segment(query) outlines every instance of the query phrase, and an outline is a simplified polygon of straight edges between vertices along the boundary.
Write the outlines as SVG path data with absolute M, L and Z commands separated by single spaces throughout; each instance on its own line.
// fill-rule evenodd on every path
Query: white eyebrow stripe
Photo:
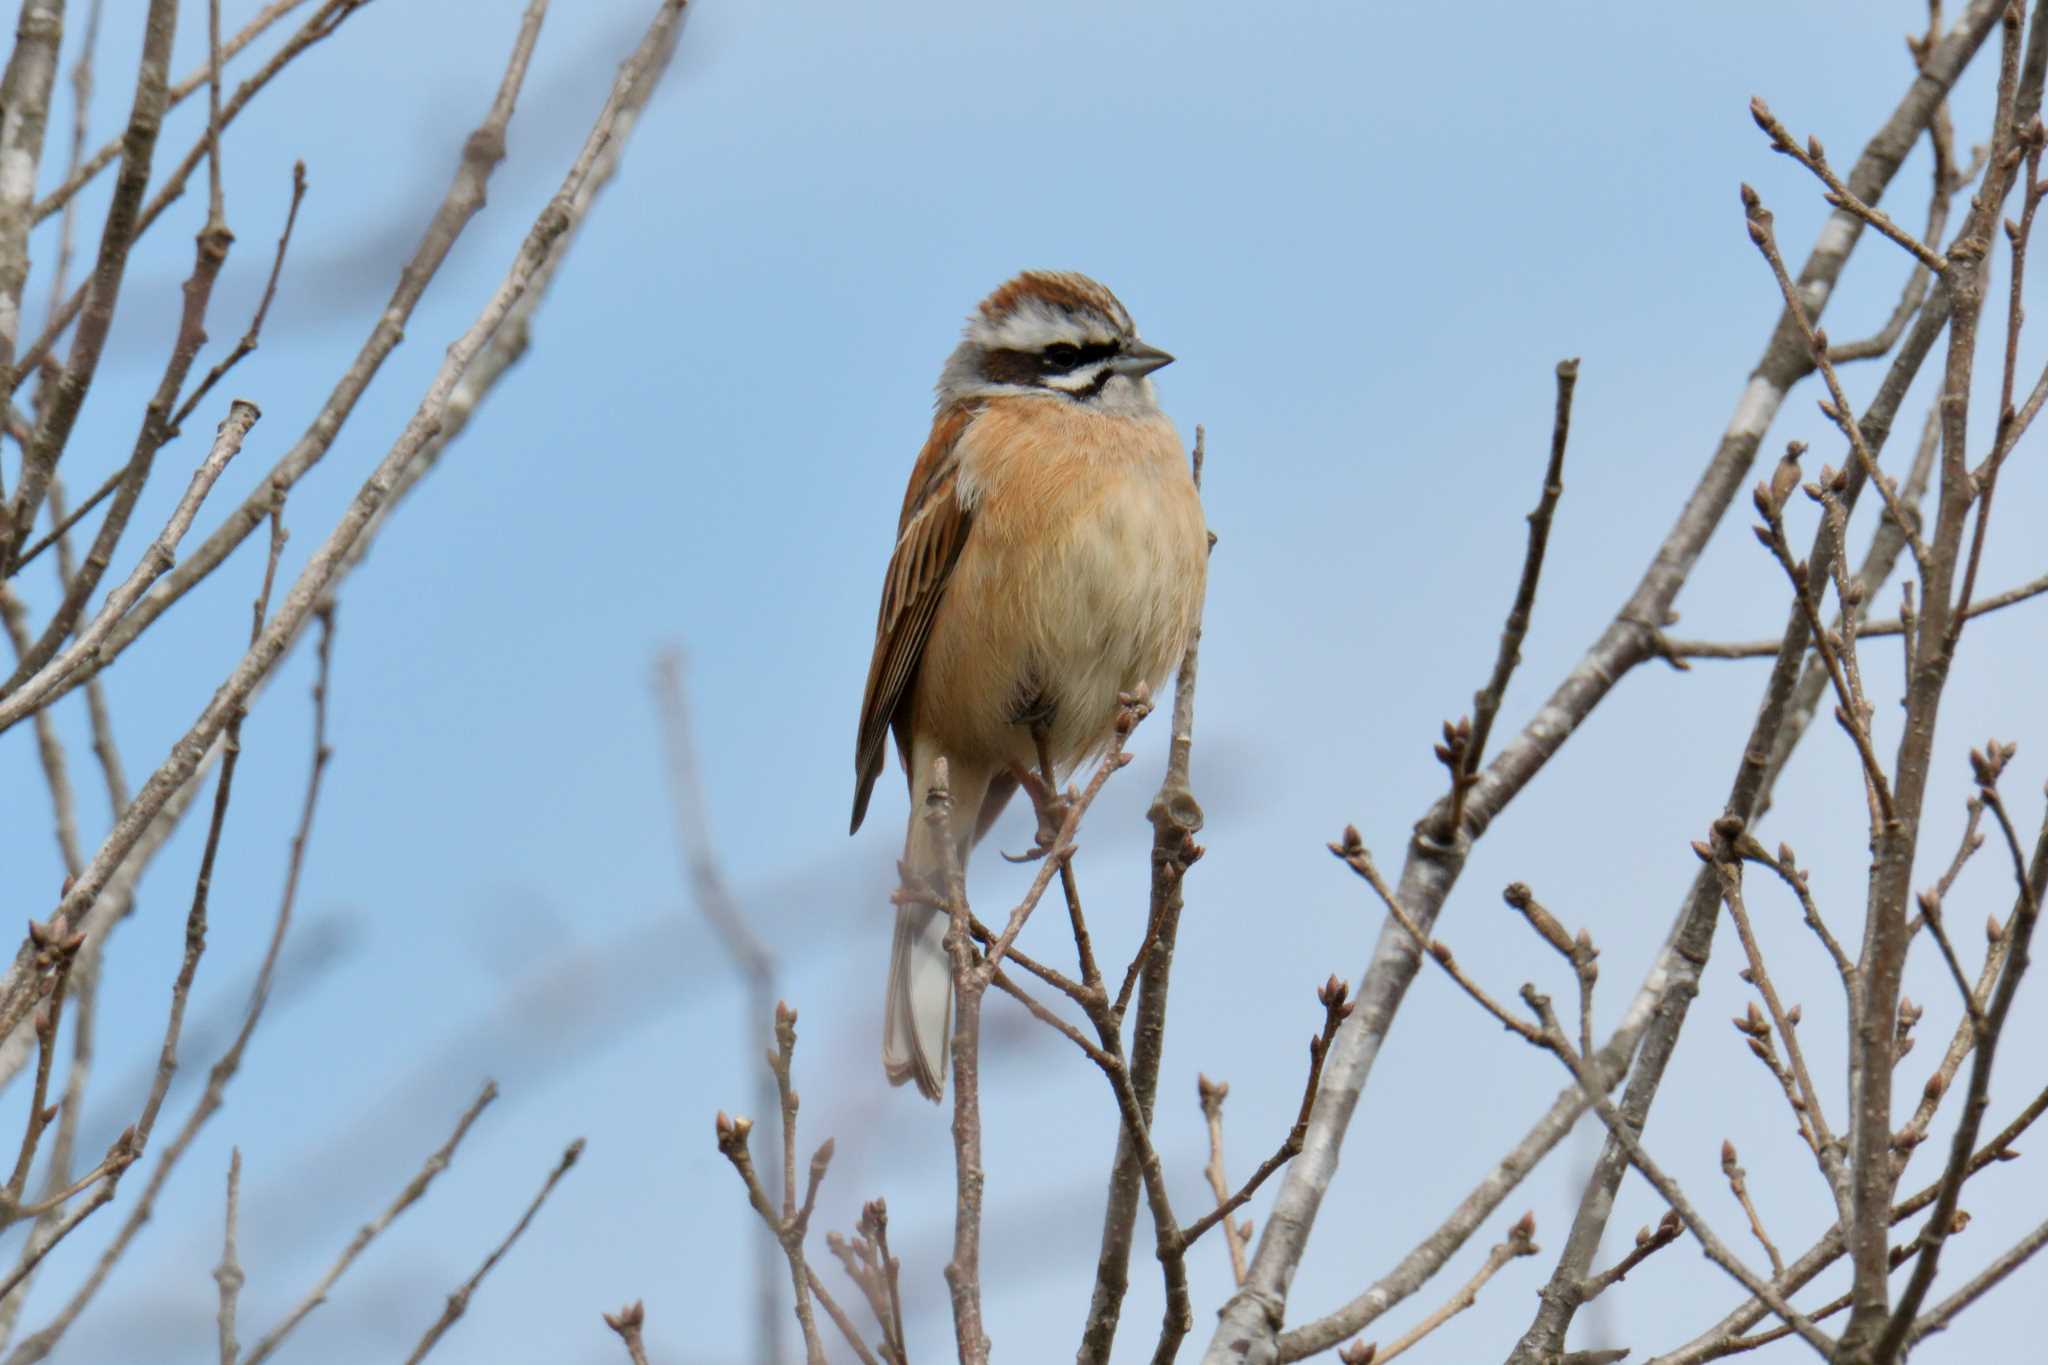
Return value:
M 1109 362 L 1104 360 L 1088 364 L 1065 374 L 1044 376 L 1041 380 L 1042 386 L 1068 393 L 1078 393 L 1093 386 Z
M 1089 315 L 1079 315 L 1035 301 L 1030 301 L 996 321 L 976 316 L 967 327 L 967 339 L 988 349 L 1036 351 L 1061 341 L 1079 345 L 1106 343 L 1116 339 L 1116 330 L 1105 325 L 1109 320 Z

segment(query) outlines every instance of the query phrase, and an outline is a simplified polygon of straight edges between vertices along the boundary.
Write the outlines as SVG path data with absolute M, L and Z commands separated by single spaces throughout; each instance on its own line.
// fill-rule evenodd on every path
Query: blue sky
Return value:
M 1176 363 L 1159 387 L 1185 434 L 1206 425 L 1213 562 L 1194 763 L 1209 855 L 1189 877 L 1159 1132 L 1180 1208 L 1204 1207 L 1196 1071 L 1229 1080 L 1231 1167 L 1248 1170 L 1292 1119 L 1317 981 L 1360 972 L 1381 917 L 1322 844 L 1355 822 L 1387 865 L 1441 782 L 1429 745 L 1490 666 L 1548 440 L 1553 362 L 1583 357 L 1564 503 L 1505 729 L 1520 725 L 1622 601 L 1714 445 L 1778 307 L 1775 286 L 1743 233 L 1736 184 L 1754 183 L 1802 252 L 1825 207 L 1748 119 L 1754 93 L 1846 165 L 1907 84 L 1912 4 L 1474 6 L 1461 26 L 1436 5 L 833 6 L 706 4 L 537 323 L 533 350 L 393 523 L 340 597 L 330 774 L 302 896 L 298 956 L 233 1090 L 65 1359 L 210 1354 L 220 1193 L 230 1143 L 243 1148 L 244 1339 L 273 1322 L 433 1149 L 486 1075 L 505 1089 L 448 1172 L 299 1331 L 300 1359 L 379 1359 L 409 1346 L 519 1210 L 570 1136 L 590 1149 L 442 1350 L 447 1359 L 614 1360 L 598 1311 L 644 1296 L 656 1360 L 746 1360 L 754 1223 L 711 1139 L 712 1112 L 750 1105 L 756 1056 L 737 985 L 677 877 L 648 680 L 657 648 L 683 645 L 721 857 L 799 1006 L 804 1145 L 838 1138 L 819 1223 L 840 1230 L 884 1194 L 907 1277 L 914 1358 L 944 1356 L 952 1156 L 944 1116 L 883 1082 L 874 1057 L 901 786 L 889 777 L 860 836 L 845 838 L 853 728 L 896 506 L 961 316 L 1017 268 L 1080 268 L 1108 283 Z M 351 19 L 225 140 L 233 254 L 215 304 L 214 336 L 237 336 L 260 288 L 297 156 L 312 184 L 263 346 L 228 382 L 265 414 L 200 527 L 257 483 L 365 335 L 496 83 L 519 4 L 381 4 Z M 1518 879 L 1602 946 L 1602 1019 L 1616 1018 L 1670 920 L 1740 750 L 1765 666 L 1706 663 L 1631 675 L 1478 847 L 1439 931 L 1485 982 L 1568 987 L 1497 897 Z M 1381 1057 L 1289 1309 L 1297 1320 L 1333 1309 L 1406 1253 L 1555 1094 L 1564 1076 L 1426 974 Z M 988 1043 L 988 1317 L 1003 1359 L 1063 1359 L 1078 1338 L 1114 1120 L 1098 1073 L 1056 1038 L 997 1003 Z M 490 197 L 343 437 L 287 507 L 294 569 L 392 438 L 559 178 L 650 6 L 557 6 Z M 1787 1254 L 1826 1227 L 1832 1209 L 1769 1082 L 1722 1023 L 1745 999 L 1724 941 L 1649 1127 L 1649 1143 L 1730 1242 L 1757 1260 L 1717 1171 L 1720 1139 L 1734 1139 Z M 237 1013 L 268 927 L 305 769 L 310 658 L 299 656 L 250 718 L 186 1060 L 200 1077 Z M 1932 880 L 1960 829 L 1969 744 L 2020 741 L 2009 797 L 2030 826 L 2048 756 L 2040 614 L 2022 609 L 1973 624 L 1945 711 L 1922 882 Z M 91 1134 L 117 1132 L 146 1088 L 199 847 L 194 827 L 167 849 L 111 948 Z M 261 555 L 247 546 L 109 678 L 131 773 L 154 766 L 238 652 Z M 134 258 L 106 365 L 64 469 L 81 491 L 123 454 L 170 333 L 204 196 L 187 196 Z M 1524 1207 L 1550 1257 L 1516 1263 L 1418 1359 L 1488 1359 L 1525 1326 L 1594 1141 L 1582 1132 L 1545 1164 L 1431 1289 L 1374 1327 L 1387 1340 L 1461 1282 Z M 1864 838 L 1853 751 L 1821 723 L 1786 776 L 1766 836 L 1792 841 L 1844 938 L 1856 932 Z M 1146 804 L 1162 763 L 1162 716 L 1092 817 L 1077 865 L 1100 945 L 1122 962 L 1143 927 Z M 1674 1248 L 1583 1315 L 1573 1343 L 1669 1347 L 1736 1297 L 1707 1263 Z M 1684 635 L 1750 639 L 1780 629 L 1785 590 L 1735 513 L 1679 600 Z M 1839 1001 L 1792 905 L 1768 902 L 1759 927 L 1805 1004 L 1814 1063 L 1841 1114 Z M 1946 1264 L 1964 1274 L 2038 1222 L 2048 1185 L 2032 1159 L 1985 1174 Z M 10 885 L 54 889 L 59 878 L 26 728 L 0 738 Z M 2043 571 L 2030 525 L 2048 489 L 2031 437 L 2007 471 L 1981 581 L 1993 590 Z M 1827 325 L 1841 339 L 1877 326 L 1909 263 L 1874 241 L 1853 261 Z M 1925 1355 L 1994 1358 L 2048 1326 L 2039 1296 L 1997 1298 Z M 44 1273 L 23 1321 L 46 1320 L 140 1188 L 137 1177 Z M 1931 956 L 1907 985 L 1929 1010 L 1902 1089 L 1912 1095 L 1958 1012 Z M 94 129 L 118 126 L 135 48 L 110 6 Z M 1959 926 L 2011 900 L 1993 848 L 1950 897 Z M 2044 1084 L 2040 1059 L 2009 1048 L 1992 1099 L 1996 1124 Z M 1195 1252 L 1196 1353 L 1229 1279 L 1220 1242 Z M 1141 1256 L 1119 1357 L 1148 1354 L 1159 1291 Z M 1843 458 L 1803 388 L 1771 432 Z M 77 706 L 64 707 L 88 836 L 105 828 Z M 1917 148 L 1885 204 L 1919 221 L 1928 157 Z M 1986 128 L 1988 61 L 1955 102 L 1960 140 Z M 1024 882 L 984 852 L 971 890 L 990 909 Z M 1656 1218 L 1655 1195 L 1631 1181 L 1611 1241 Z M 136 522 L 159 525 L 181 481 L 166 472 Z M 204 52 L 203 19 L 187 6 L 177 70 Z M 1897 652 L 1871 645 L 1886 728 Z M 200 126 L 185 108 L 164 135 L 179 152 Z M 1053 919 L 1026 944 L 1061 959 Z M 2048 1023 L 2035 991 L 2013 1028 Z M 994 842 L 1029 840 L 1015 811 Z

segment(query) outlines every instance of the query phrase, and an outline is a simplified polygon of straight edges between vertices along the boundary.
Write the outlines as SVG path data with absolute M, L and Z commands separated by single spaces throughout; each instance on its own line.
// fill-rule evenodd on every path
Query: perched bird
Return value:
M 882 592 L 876 640 L 860 713 L 852 829 L 862 823 L 892 729 L 912 799 L 903 863 L 909 885 L 945 895 L 943 851 L 919 809 L 939 758 L 947 761 L 959 864 L 1044 757 L 1062 774 L 1107 747 L 1123 692 L 1160 685 L 1183 653 L 1199 616 L 1207 564 L 1207 527 L 1179 436 L 1158 405 L 1151 374 L 1174 358 L 1141 340 L 1127 310 L 1107 288 L 1078 273 L 1029 271 L 1002 285 L 979 305 L 939 377 L 932 430 L 912 471 Z M 952 1001 L 946 913 L 930 905 L 899 906 L 887 988 L 883 1059 L 891 1083 L 909 1080 L 936 1102 L 943 1090 Z

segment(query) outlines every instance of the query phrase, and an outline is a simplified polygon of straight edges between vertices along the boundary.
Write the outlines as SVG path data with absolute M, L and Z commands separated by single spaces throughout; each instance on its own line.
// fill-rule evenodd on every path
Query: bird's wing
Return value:
M 911 474 L 899 523 L 899 537 L 885 577 L 877 626 L 876 639 L 861 710 L 856 753 L 856 785 L 850 829 L 858 831 L 884 761 L 884 749 L 891 722 L 913 679 L 938 605 L 970 529 L 971 516 L 958 495 L 958 447 L 975 411 L 958 407 L 938 419 Z

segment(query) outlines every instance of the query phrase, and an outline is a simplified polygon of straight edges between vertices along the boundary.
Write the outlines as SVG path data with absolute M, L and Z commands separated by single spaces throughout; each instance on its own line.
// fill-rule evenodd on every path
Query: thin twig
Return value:
M 343 21 L 366 6 L 370 0 L 328 0 L 252 75 L 241 82 L 223 107 L 219 124 L 224 131 L 268 84 L 305 50 L 334 33 Z M 210 138 L 203 134 L 187 151 L 134 221 L 132 238 L 139 240 L 183 193 L 189 179 L 210 146 Z M 72 321 L 80 316 L 88 295 L 83 285 L 52 312 L 35 342 L 22 353 L 23 374 L 16 374 L 17 386 L 31 364 L 40 364 Z
M 28 240 L 32 222 L 30 210 L 43 151 L 48 113 L 56 78 L 63 25 L 63 3 L 27 1 L 20 6 L 15 42 L 0 83 L 0 196 L 0 376 L 11 378 L 19 332 L 22 298 L 29 270 Z
M 270 1331 L 257 1341 L 243 1360 L 243 1365 L 258 1365 L 270 1357 L 305 1317 L 326 1301 L 327 1294 L 368 1245 L 398 1217 L 425 1195 L 433 1181 L 452 1161 L 455 1151 L 481 1112 L 496 1099 L 499 1093 L 495 1082 L 487 1081 L 477 1097 L 460 1117 L 450 1138 L 437 1150 L 385 1210 L 358 1230 L 332 1265 L 298 1304 Z
M 236 1334 L 237 1303 L 246 1277 L 238 1261 L 236 1248 L 241 1168 L 241 1154 L 238 1146 L 232 1149 L 227 1181 L 223 1249 L 221 1259 L 213 1273 L 219 1292 L 219 1307 L 217 1317 L 220 1365 L 236 1365 L 240 1349 Z
M 1229 1199 L 1230 1190 L 1224 1164 L 1223 1147 L 1222 1108 L 1229 1089 L 1227 1083 L 1213 1082 L 1204 1074 L 1198 1077 L 1198 1095 L 1208 1131 L 1210 1160 L 1203 1170 L 1219 1207 Z M 1246 1268 L 1246 1251 L 1251 1235 L 1251 1220 L 1238 1221 L 1224 1214 L 1221 1224 L 1235 1284 L 1243 1285 Z
M 207 153 L 209 180 L 208 213 L 204 232 L 226 230 L 220 161 L 221 108 L 220 93 L 220 78 L 223 60 L 221 45 L 219 0 L 208 0 L 208 85 L 209 111 L 207 131 Z
M 1961 997 L 1967 1015 L 1980 1034 L 1987 1026 L 1987 1021 L 1973 988 L 1966 975 L 1945 927 L 1939 898 L 1923 891 L 1919 900 L 1925 925 L 1934 939 Z
M 163 1150 L 142 1195 L 83 1282 L 48 1325 L 24 1340 L 8 1358 L 5 1365 L 25 1365 L 45 1358 L 96 1295 L 150 1216 L 163 1186 L 204 1125 L 224 1104 L 226 1087 L 238 1072 L 242 1056 L 263 1014 L 296 900 L 323 778 L 332 755 L 326 729 L 332 654 L 333 612 L 331 604 L 321 609 L 316 678 L 313 687 L 312 761 L 271 937 L 236 1038 L 209 1071 L 207 1086 L 175 1136 Z M 67 1197 L 106 1174 L 90 1202 L 54 1230 L 45 1246 L 55 1245 L 74 1225 L 113 1196 L 116 1179 L 140 1154 L 132 1127 L 119 1139 L 99 1168 L 62 1195 Z M 284 545 L 282 534 L 272 535 L 272 561 Z M 274 562 L 266 566 L 265 583 L 274 577 Z
M 1991 742 L 1982 751 L 1972 751 L 1971 758 L 1981 798 L 1997 819 L 2012 858 L 2020 902 L 2010 931 L 2005 963 L 1980 1027 L 1963 1110 L 1952 1141 L 1950 1156 L 1927 1225 L 1927 1240 L 1879 1340 L 1880 1350 L 1897 1351 L 1915 1327 L 1915 1320 L 1933 1282 L 1944 1241 L 1953 1227 L 1957 1203 L 1989 1101 L 1990 1074 L 2020 980 L 2029 966 L 2029 944 L 2039 918 L 2041 895 L 2035 882 L 2048 868 L 2048 815 L 2044 819 L 2031 868 L 1997 790 L 1997 780 L 2014 753 L 2014 746 Z
M 1562 474 L 1579 365 L 1577 357 L 1559 361 L 1555 368 L 1556 392 L 1550 451 L 1537 506 L 1528 516 L 1528 540 L 1520 579 L 1504 626 L 1494 666 L 1485 686 L 1475 695 L 1473 719 L 1454 784 L 1446 835 L 1459 829 L 1463 822 L 1465 796 L 1477 780 L 1480 764 L 1508 684 L 1521 657 L 1520 651 L 1529 627 L 1555 509 L 1563 491 Z
M 1771 139 L 1773 149 L 1798 161 L 1826 185 L 1828 192 L 1822 196 L 1831 207 L 1848 211 L 1908 251 L 1926 268 L 1938 275 L 1947 272 L 1948 262 L 1944 257 L 1895 223 L 1889 216 L 1858 198 L 1828 165 L 1824 150 L 1817 138 L 1810 138 L 1806 148 L 1801 148 L 1760 97 L 1754 97 L 1750 103 L 1752 118 Z
M 381 363 L 396 346 L 415 307 L 463 226 L 481 205 L 484 182 L 503 154 L 505 123 L 509 120 L 538 32 L 538 21 L 527 17 L 488 116 L 464 144 L 464 154 L 454 180 L 366 342 L 308 429 L 219 529 L 173 570 L 161 590 L 146 596 L 124 620 L 93 665 L 101 670 L 159 617 L 165 608 L 213 571 L 267 517 L 276 498 L 326 452 Z M 256 89 L 312 43 L 325 36 L 367 0 L 328 0 L 223 109 L 224 125 Z M 187 169 L 206 144 L 202 141 L 188 160 Z M 62 321 L 61 313 L 45 336 Z
M 1896 1046 L 1894 1033 L 1883 1026 L 1897 1012 L 1910 944 L 1909 914 L 1923 803 L 1933 770 L 1935 733 L 1960 629 L 1955 613 L 1967 604 L 1954 596 L 1959 554 L 1976 488 L 1968 464 L 1968 428 L 1990 236 L 2020 166 L 2022 130 L 2034 126 L 2048 72 L 2048 30 L 2038 19 L 2024 41 L 2022 8 L 2015 2 L 2005 7 L 1989 169 L 1949 257 L 1954 266 L 1945 278 L 1954 299 L 1941 384 L 1940 490 L 1932 520 L 1931 553 L 1922 563 L 1922 612 L 1914 643 L 1914 664 L 1893 772 L 1897 816 L 1874 830 L 1860 958 L 1863 985 L 1862 1026 L 1851 1035 L 1849 1052 L 1852 1215 L 1845 1225 L 1852 1270 L 1852 1303 L 1841 1346 L 1850 1360 L 1889 1360 L 1897 1355 L 1911 1320 L 1889 1303 L 1890 1250 L 1883 1221 L 1895 1198 L 1898 1176 L 1891 1116 Z M 1906 1290 L 1916 1311 L 1939 1248 L 1939 1238 L 1923 1253 Z
M 1547 997 L 1524 985 L 1521 996 L 1540 1017 L 1545 1045 L 1579 1077 L 1595 1110 L 1612 1135 L 1626 1151 L 1631 1163 L 1656 1189 L 1696 1238 L 1707 1256 L 1767 1304 L 1825 1359 L 1832 1359 L 1835 1342 L 1790 1304 L 1772 1285 L 1742 1263 L 1712 1232 L 1672 1179 L 1648 1157 L 1635 1133 L 1598 1087 L 1558 1025 Z
M 191 413 L 224 375 L 258 346 L 262 327 L 274 299 L 298 211 L 307 189 L 305 162 L 296 160 L 293 167 L 292 191 L 286 219 L 277 242 L 271 269 L 257 307 L 245 332 L 226 356 L 212 367 L 172 415 L 169 425 L 170 435 L 176 436 Z M 22 557 L 24 562 L 33 556 L 33 548 Z
M 1915 1322 L 1907 1340 L 1913 1344 L 1931 1334 L 1945 1329 L 1957 1314 L 2011 1274 L 2048 1244 L 2048 1222 L 2044 1222 L 1995 1260 L 1981 1272 Z
M 1329 845 L 1331 850 L 1372 886 L 1392 916 L 1413 939 L 1419 951 L 1425 951 L 1468 996 L 1505 1028 L 1535 1045 L 1544 1045 L 1540 1031 L 1502 1006 L 1459 964 L 1447 944 L 1427 936 L 1421 927 L 1401 905 L 1398 898 L 1378 871 L 1355 828 L 1347 827 L 1343 842 Z
M 888 1365 L 907 1365 L 900 1290 L 900 1263 L 889 1251 L 887 1239 L 887 1209 L 884 1199 L 867 1201 L 852 1241 L 828 1232 L 827 1245 L 862 1292 L 882 1331 L 881 1358 Z M 852 1324 L 834 1317 L 843 1335 L 861 1358 L 872 1363 L 865 1344 Z
M 1527 1213 L 1510 1228 L 1507 1240 L 1494 1246 L 1479 1270 L 1444 1303 L 1407 1332 L 1373 1354 L 1370 1359 L 1377 1365 L 1401 1354 L 1451 1318 L 1473 1306 L 1479 1292 L 1490 1279 L 1511 1260 L 1540 1253 L 1540 1249 L 1533 1240 L 1535 1225 L 1533 1213 Z
M 1765 526 L 1757 529 L 1758 539 L 1770 550 L 1791 584 L 1797 606 L 1806 616 L 1809 635 L 1835 689 L 1839 702 L 1837 717 L 1854 744 L 1863 766 L 1864 777 L 1876 805 L 1875 821 L 1893 820 L 1895 803 L 1890 782 L 1876 753 L 1870 727 L 1870 716 L 1854 667 L 1854 655 L 1844 639 L 1831 634 L 1822 618 L 1820 590 L 1814 583 L 1811 565 L 1796 561 L 1788 541 L 1782 513 L 1782 498 L 1773 487 L 1759 483 L 1754 501 L 1758 512 L 1765 517 Z M 1782 275 L 1783 267 L 1772 246 L 1768 250 L 1775 267 Z M 1866 463 L 1866 478 L 1876 469 L 1874 455 Z M 1856 427 L 1853 417 L 1848 419 L 1849 427 Z M 1860 433 L 1855 440 L 1861 448 Z M 1900 513 L 1899 524 L 1906 525 Z
M 75 155 L 65 181 L 34 206 L 34 220 L 39 223 L 60 210 L 68 211 L 77 193 L 121 153 L 121 140 L 118 136 L 99 147 L 91 158 L 80 162 Z M 306 0 L 272 0 L 221 47 L 221 60 L 231 60 L 277 21 Z M 169 88 L 166 108 L 174 108 L 213 78 L 213 69 L 210 63 L 192 72 Z M 86 59 L 93 49 L 89 41 L 72 78 L 81 108 L 89 100 L 92 84 Z M 96 35 L 99 5 L 95 3 L 87 36 Z M 74 131 L 82 146 L 84 131 L 82 125 Z
M 1761 996 L 1785 1048 L 1786 1057 L 1797 1085 L 1796 1117 L 1810 1127 L 1811 1144 L 1822 1174 L 1837 1200 L 1838 1214 L 1848 1216 L 1848 1177 L 1842 1161 L 1842 1152 L 1827 1122 L 1819 1091 L 1810 1074 L 1793 1021 L 1780 999 L 1748 915 L 1742 887 L 1742 863 L 1735 846 L 1747 836 L 1739 821 L 1716 822 L 1714 846 L 1710 849 L 1721 884 L 1722 895 L 1744 951 L 1750 981 Z M 1733 1163 L 1733 1147 L 1724 1143 L 1723 1168 L 1733 1184 L 1741 1179 Z M 1759 1225 L 1757 1236 L 1770 1252 L 1775 1276 L 1783 1267 Z
M 1774 640 L 1758 640 L 1728 643 L 1671 638 L 1667 642 L 1673 653 L 1682 658 L 1742 659 L 1770 657 L 1776 654 L 1778 642 Z M 1964 612 L 1965 616 L 1975 618 L 2048 592 L 2048 573 L 2020 585 L 1972 602 Z M 1885 637 L 1911 632 L 1907 624 L 1901 617 L 1861 625 L 1857 633 L 1862 638 Z
M 433 381 L 397 441 L 363 483 L 324 542 L 310 556 L 259 643 L 231 671 L 172 753 L 136 796 L 56 912 L 67 921 L 84 914 L 151 821 L 198 767 L 228 716 L 267 678 L 320 602 L 325 601 L 343 574 L 390 482 L 428 443 L 448 394 L 531 281 L 550 244 L 574 222 L 569 208 L 590 172 L 616 135 L 615 121 L 657 52 L 666 49 L 681 19 L 681 0 L 666 0 L 637 50 L 624 65 L 560 191 L 540 214 L 501 283 L 470 329 L 449 347 Z M 11 1030 L 27 1012 L 26 992 L 18 964 L 0 989 L 0 1035 Z M 379 322 L 379 335 L 399 324 L 388 312 Z M 263 491 L 262 515 L 267 516 L 275 485 Z M 346 387 L 368 377 L 352 376 Z
M 1173 1237 L 1173 1255 L 1182 1257 L 1189 1246 L 1219 1222 L 1227 1222 L 1229 1215 L 1248 1201 L 1268 1177 L 1299 1153 L 1318 1091 L 1323 1060 L 1339 1027 L 1351 1012 L 1347 984 L 1333 975 L 1316 993 L 1325 1013 L 1323 1029 L 1309 1041 L 1310 1063 L 1295 1121 L 1277 1150 L 1258 1166 L 1237 1192 L 1220 1195 L 1217 1207 L 1182 1229 Z
M 812 1305 L 814 1295 L 837 1320 L 839 1310 L 829 1304 L 808 1265 L 804 1245 L 817 1194 L 836 1146 L 829 1137 L 817 1150 L 811 1162 L 808 1189 L 799 1207 L 794 1192 L 793 1155 L 785 1162 L 783 1198 L 779 1207 L 760 1179 L 748 1145 L 754 1121 L 746 1117 L 729 1117 L 722 1111 L 717 1114 L 714 1127 L 718 1150 L 732 1165 L 742 1181 L 750 1202 L 780 1247 L 787 1264 L 809 1365 L 824 1365 L 826 1357 Z M 784 1153 L 793 1153 L 799 1098 L 791 1083 L 798 1013 L 779 1000 L 774 1011 L 774 1048 L 767 1057 L 777 1087 L 776 1101 L 782 1124 Z
M 607 1312 L 602 1315 L 606 1325 L 618 1335 L 628 1352 L 631 1365 L 649 1365 L 642 1335 L 645 1318 L 643 1302 L 634 1300 L 616 1313 Z
M 1737 1153 L 1731 1141 L 1724 1140 L 1721 1155 L 1722 1168 L 1731 1190 L 1748 1219 L 1752 1233 L 1764 1250 L 1771 1264 L 1773 1279 L 1782 1278 L 1784 1271 L 1784 1263 L 1778 1250 L 1767 1234 L 1747 1188 L 1746 1171 L 1739 1165 Z
M 105 218 L 93 271 L 77 292 L 79 324 L 63 372 L 39 410 L 35 433 L 22 454 L 21 474 L 10 505 L 0 517 L 0 577 L 6 576 L 38 515 L 59 458 L 66 446 L 102 356 L 134 238 L 139 208 L 148 183 L 166 101 L 166 73 L 175 32 L 175 0 L 150 0 L 130 115 L 121 140 L 121 164 Z M 38 368 L 45 349 L 41 343 L 27 347 L 6 377 L 13 385 Z
M 506 1254 L 530 1224 L 556 1185 L 578 1161 L 585 1145 L 584 1139 L 578 1138 L 570 1143 L 518 1221 L 467 1280 L 448 1296 L 442 1313 L 427 1330 L 407 1360 L 406 1365 L 416 1365 L 431 1351 L 441 1338 L 465 1313 L 470 1300 L 484 1278 Z
M 1737 850 L 1743 857 L 1769 868 L 1794 894 L 1800 905 L 1804 921 L 1824 947 L 1853 998 L 1854 970 L 1844 950 L 1821 916 L 1811 892 L 1809 873 L 1798 868 L 1793 850 L 1789 844 L 1781 842 L 1776 857 L 1772 857 L 1757 840 L 1747 839 Z
M 703 778 L 697 757 L 680 650 L 668 649 L 656 656 L 653 685 L 665 752 L 665 771 L 675 823 L 677 851 L 698 909 L 707 918 L 744 985 L 742 1037 L 755 1038 L 761 1021 L 776 1017 L 778 967 L 773 954 L 750 924 L 729 891 L 710 830 Z M 754 1353 L 763 1360 L 779 1361 L 784 1355 L 784 1309 L 777 1285 L 779 1252 L 773 1238 L 756 1242 Z M 777 1106 L 776 1078 L 763 1069 L 756 1072 L 756 1112 L 773 1112 Z M 793 1196 L 793 1148 L 786 1135 L 779 1139 L 784 1173 L 784 1208 Z
M 1654 1228 L 1646 1226 L 1638 1230 L 1632 1247 L 1621 1260 L 1608 1269 L 1588 1277 L 1581 1291 L 1581 1302 L 1589 1302 L 1626 1278 L 1627 1274 L 1648 1257 L 1677 1240 L 1683 1230 L 1683 1225 L 1675 1211 L 1667 1210 Z
M 156 579 L 168 571 L 175 561 L 177 547 L 209 493 L 261 414 L 255 403 L 237 398 L 218 428 L 214 442 L 162 530 L 125 581 L 110 592 L 98 612 L 73 643 L 12 689 L 0 704 L 0 731 L 9 727 L 50 701 L 60 684 L 77 669 L 95 661 L 106 638 L 120 618 Z M 60 641 L 68 626 L 54 636 Z M 54 637 L 46 631 L 45 642 Z

